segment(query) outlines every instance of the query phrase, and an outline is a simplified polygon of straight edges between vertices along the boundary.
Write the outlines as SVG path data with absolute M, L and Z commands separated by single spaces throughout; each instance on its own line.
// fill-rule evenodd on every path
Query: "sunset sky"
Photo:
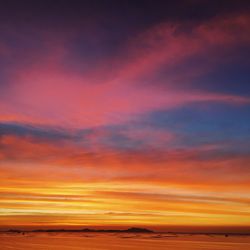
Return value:
M 250 231 L 250 27 L 250 1 L 211 1 L 207 0 L 157 1 L 106 1 L 10 1 L 1 2 L 0 14 L 0 229 L 29 227 L 33 228 L 106 227 L 121 228 L 131 226 L 139 226 L 162 229 L 208 227 L 212 229 L 223 228 L 233 231 Z

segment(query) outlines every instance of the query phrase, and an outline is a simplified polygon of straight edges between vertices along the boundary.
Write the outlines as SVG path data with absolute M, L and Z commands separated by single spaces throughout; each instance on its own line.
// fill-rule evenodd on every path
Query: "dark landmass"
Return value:
M 11 229 L 6 232 L 14 233 L 33 232 L 45 232 L 49 233 L 54 232 L 87 232 L 101 233 L 99 232 L 108 233 L 154 233 L 154 231 L 145 228 L 141 228 L 133 227 L 128 229 L 122 230 L 116 230 L 109 229 L 107 230 L 103 229 L 99 230 L 86 228 L 84 229 L 45 229 L 47 230 L 42 229 L 34 230 L 30 231 L 20 230 Z
M 159 232 L 155 231 L 145 228 L 132 227 L 127 229 L 122 230 L 116 229 L 91 229 L 87 228 L 81 229 L 47 229 L 27 230 L 11 229 L 6 231 L 2 231 L 0 232 L 11 233 L 23 234 L 26 233 L 64 233 L 62 232 L 69 233 L 153 233 L 173 235 L 177 236 L 184 235 L 197 235 L 218 236 L 223 236 L 227 237 L 232 236 L 250 236 L 250 233 L 227 233 L 223 232 L 219 233 L 211 232 L 192 232 L 194 233 L 186 232 Z

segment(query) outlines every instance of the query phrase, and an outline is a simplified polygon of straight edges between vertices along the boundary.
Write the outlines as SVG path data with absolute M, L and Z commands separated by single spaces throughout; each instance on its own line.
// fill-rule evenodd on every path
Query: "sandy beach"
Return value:
M 157 234 L 126 234 L 84 233 L 26 233 L 23 235 L 7 233 L 1 233 L 0 238 L 2 250 L 7 250 L 11 249 L 20 250 L 24 250 L 28 249 L 31 250 L 76 250 L 80 249 L 93 250 L 101 250 L 120 249 L 124 250 L 129 249 L 142 249 L 147 250 L 160 249 L 183 250 L 246 250 L 250 249 L 250 236 L 231 236 L 227 237 L 223 236 L 201 235 L 179 235 Z

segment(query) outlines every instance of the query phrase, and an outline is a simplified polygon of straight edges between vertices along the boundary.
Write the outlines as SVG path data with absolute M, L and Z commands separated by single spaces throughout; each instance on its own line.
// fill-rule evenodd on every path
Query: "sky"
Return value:
M 250 1 L 195 0 L 173 1 L 105 1 L 15 1 L 11 0 L 1 4 L 0 17 L 0 228 L 51 228 L 90 227 L 119 228 L 131 226 L 140 226 L 165 230 L 193 228 L 210 228 L 213 232 L 219 228 L 233 232 L 250 231 L 250 86 L 249 82 L 250 50 Z

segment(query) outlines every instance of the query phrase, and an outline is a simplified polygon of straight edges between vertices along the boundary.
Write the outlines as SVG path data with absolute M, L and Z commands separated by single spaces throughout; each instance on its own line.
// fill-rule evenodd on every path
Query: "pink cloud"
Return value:
M 208 55 L 219 52 L 223 48 L 242 42 L 247 42 L 250 38 L 248 30 L 249 18 L 241 16 L 224 20 L 215 20 L 192 29 L 191 35 L 184 32 L 178 31 L 179 25 L 172 26 L 168 24 L 163 24 L 155 27 L 133 39 L 120 56 L 103 62 L 103 66 L 93 70 L 90 74 L 76 74 L 72 71 L 63 67 L 64 56 L 68 53 L 67 48 L 67 43 L 60 42 L 56 48 L 52 38 L 45 37 L 47 51 L 39 51 L 28 64 L 20 65 L 13 69 L 9 78 L 10 84 L 6 89 L 0 105 L 1 121 L 20 121 L 25 122 L 68 126 L 73 127 L 88 127 L 121 123 L 135 118 L 137 114 L 160 109 L 170 109 L 194 102 L 222 102 L 232 104 L 244 104 L 249 103 L 249 98 L 243 97 L 195 90 L 191 88 L 187 91 L 182 91 L 182 82 L 186 79 L 179 78 L 174 87 L 170 79 L 165 79 L 167 88 L 163 89 L 152 83 L 151 87 L 143 84 L 144 78 L 153 74 L 159 67 L 182 64 L 190 57 L 204 53 Z M 105 64 L 115 65 L 113 70 L 109 73 Z M 233 36 L 238 31 L 240 36 Z

